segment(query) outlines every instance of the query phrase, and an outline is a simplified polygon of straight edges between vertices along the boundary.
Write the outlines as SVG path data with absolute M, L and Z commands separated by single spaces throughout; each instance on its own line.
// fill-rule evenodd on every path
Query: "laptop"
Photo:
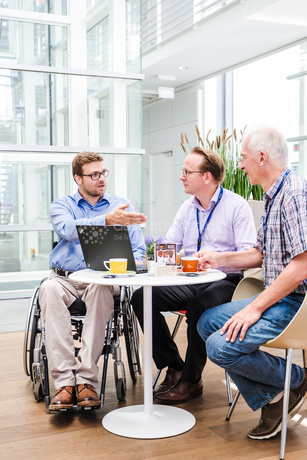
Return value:
M 147 267 L 143 265 L 136 265 L 133 253 L 128 230 L 125 226 L 84 225 L 83 225 L 77 225 L 78 235 L 87 268 L 102 271 L 108 271 L 104 265 L 104 261 L 107 261 L 111 258 L 127 258 L 127 271 L 131 271 L 139 273 L 147 272 Z

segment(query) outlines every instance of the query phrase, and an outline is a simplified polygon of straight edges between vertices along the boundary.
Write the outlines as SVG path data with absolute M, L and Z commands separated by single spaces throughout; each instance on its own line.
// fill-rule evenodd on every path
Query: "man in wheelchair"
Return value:
M 102 286 L 77 282 L 68 278 L 72 272 L 86 268 L 84 259 L 77 232 L 76 225 L 127 225 L 135 259 L 139 262 L 143 260 L 145 252 L 143 233 L 138 224 L 146 222 L 146 215 L 135 212 L 133 207 L 126 199 L 106 193 L 106 179 L 109 172 L 105 167 L 101 156 L 91 152 L 83 152 L 76 155 L 72 163 L 72 171 L 74 179 L 78 186 L 76 194 L 55 200 L 50 206 L 51 223 L 59 241 L 49 256 L 52 269 L 50 277 L 40 287 L 40 304 L 46 332 L 46 346 L 49 368 L 56 389 L 56 393 L 49 407 L 51 411 L 71 408 L 76 397 L 78 407 L 100 407 L 100 400 L 95 389 L 98 382 L 98 361 L 104 345 L 105 328 L 113 309 L 115 292 L 113 286 Z M 82 345 L 76 360 L 71 324 L 70 314 L 68 309 L 78 297 L 86 304 L 86 313 L 82 333 Z

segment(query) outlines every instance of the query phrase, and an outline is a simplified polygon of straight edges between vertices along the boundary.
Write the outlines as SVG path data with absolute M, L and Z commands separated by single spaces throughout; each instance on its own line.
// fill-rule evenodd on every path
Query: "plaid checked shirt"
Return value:
M 258 228 L 256 248 L 264 255 L 263 259 L 265 287 L 268 287 L 291 261 L 296 256 L 307 251 L 307 182 L 295 175 L 287 169 L 285 169 L 264 196 L 265 204 L 265 209 Z M 292 292 L 304 295 L 307 291 L 307 281 L 306 279 Z M 269 213 L 265 230 L 264 225 L 269 206 L 279 185 L 284 180 L 281 188 L 274 199 Z M 265 243 L 266 249 L 264 252 L 264 230 L 266 233 Z M 288 175 L 284 177 L 287 173 L 289 171 Z

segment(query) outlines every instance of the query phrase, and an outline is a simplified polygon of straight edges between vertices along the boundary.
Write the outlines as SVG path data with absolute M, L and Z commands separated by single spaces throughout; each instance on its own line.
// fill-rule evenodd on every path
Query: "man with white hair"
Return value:
M 307 289 L 307 185 L 306 181 L 294 175 L 287 166 L 288 152 L 286 140 L 275 128 L 266 127 L 256 129 L 247 134 L 242 147 L 240 168 L 246 173 L 252 185 L 260 184 L 264 190 L 265 209 L 258 229 L 256 246 L 251 249 L 239 252 L 215 252 L 201 251 L 197 253 L 203 268 L 223 265 L 240 268 L 264 267 L 264 291 L 254 297 L 221 305 L 203 313 L 197 325 L 198 332 L 206 343 L 208 357 L 227 371 L 250 407 L 254 410 L 261 408 L 260 424 L 248 431 L 248 436 L 253 439 L 267 439 L 277 434 L 281 427 L 286 359 L 259 350 L 260 345 L 277 336 L 285 329 L 300 307 Z M 293 363 L 291 375 L 289 407 L 289 415 L 295 415 L 302 405 L 307 388 L 307 370 Z

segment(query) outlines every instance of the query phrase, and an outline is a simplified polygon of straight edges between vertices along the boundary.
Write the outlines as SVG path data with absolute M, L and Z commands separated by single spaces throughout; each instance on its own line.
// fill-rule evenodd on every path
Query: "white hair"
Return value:
M 274 160 L 275 165 L 281 168 L 287 167 L 288 163 L 288 148 L 286 140 L 279 130 L 273 127 L 267 126 L 259 126 L 251 129 L 244 135 L 244 140 L 248 138 L 248 142 L 247 145 L 249 149 L 253 154 L 257 154 L 261 151 L 265 151 L 268 155 L 270 159 Z

